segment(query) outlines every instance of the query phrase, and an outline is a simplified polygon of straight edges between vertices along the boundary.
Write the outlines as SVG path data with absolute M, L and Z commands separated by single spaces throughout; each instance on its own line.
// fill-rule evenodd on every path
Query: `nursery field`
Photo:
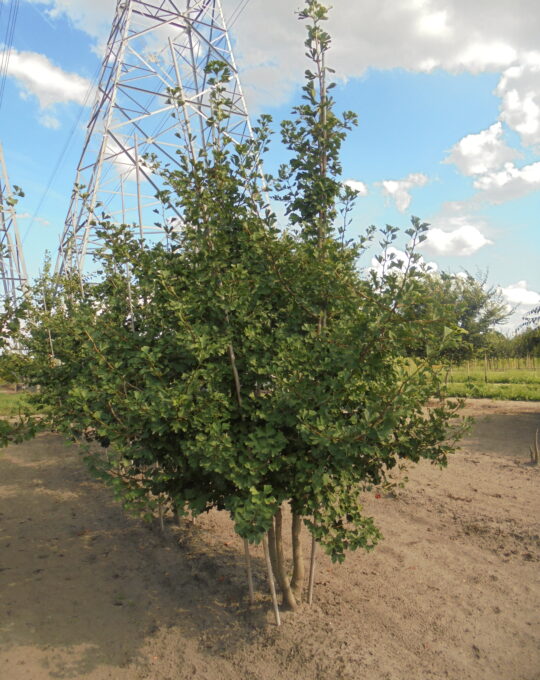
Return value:
M 528 401 L 540 401 L 540 362 L 512 359 L 505 360 L 480 362 L 470 362 L 466 364 L 452 369 L 448 375 L 447 388 L 448 396 Z
M 16 392 L 13 390 L 4 388 L 0 388 L 0 416 L 9 416 L 17 413 L 19 405 L 24 398 L 24 393 L 20 392 Z
M 0 677 L 12 680 L 80 679 L 89 680 L 288 680 L 412 680 L 537 680 L 540 666 L 540 469 L 529 464 L 528 448 L 540 423 L 540 403 L 470 400 L 466 409 L 479 420 L 443 472 L 425 462 L 406 471 L 410 484 L 392 494 L 369 494 L 365 500 L 366 511 L 374 516 L 386 537 L 372 553 L 354 552 L 340 567 L 321 557 L 317 567 L 314 604 L 294 614 L 284 613 L 281 629 L 274 626 L 261 549 L 254 551 L 256 604 L 249 608 L 241 546 L 226 516 L 215 512 L 178 528 L 169 520 L 165 533 L 126 516 L 106 488 L 89 477 L 76 451 L 51 434 L 0 453 Z

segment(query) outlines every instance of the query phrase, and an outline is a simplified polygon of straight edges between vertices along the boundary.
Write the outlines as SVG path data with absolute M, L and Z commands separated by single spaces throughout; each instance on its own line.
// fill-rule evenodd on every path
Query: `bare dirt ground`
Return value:
M 540 678 L 540 469 L 528 465 L 528 447 L 540 422 L 540 403 L 471 401 L 467 409 L 480 419 L 444 472 L 425 463 L 408 469 L 409 484 L 394 497 L 369 495 L 365 506 L 383 530 L 385 540 L 371 553 L 352 553 L 341 567 L 322 557 L 318 563 L 314 605 L 294 614 L 286 613 L 281 629 L 273 624 L 261 550 L 254 550 L 257 603 L 248 607 L 241 546 L 227 517 L 215 512 L 179 529 L 168 524 L 166 534 L 127 517 L 106 488 L 89 477 L 74 448 L 64 445 L 57 436 L 46 435 L 29 444 L 10 448 L 0 455 L 0 679 L 5 680 L 85 679 L 142 680 L 336 680 L 532 680 Z

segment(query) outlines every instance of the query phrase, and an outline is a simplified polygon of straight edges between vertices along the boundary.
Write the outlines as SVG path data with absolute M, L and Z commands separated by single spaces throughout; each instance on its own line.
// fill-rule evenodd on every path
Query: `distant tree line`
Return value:
M 523 323 L 511 338 L 498 330 L 508 319 L 512 312 L 498 288 L 487 284 L 487 272 L 475 276 L 467 272 L 457 275 L 444 272 L 430 272 L 424 278 L 425 292 L 422 302 L 417 307 L 418 322 L 432 323 L 435 319 L 441 325 L 460 328 L 462 334 L 460 342 L 445 350 L 446 358 L 458 363 L 481 357 L 495 358 L 540 356 L 540 308 L 531 310 L 524 318 Z M 417 343 L 411 350 L 412 355 L 423 356 L 429 349 Z

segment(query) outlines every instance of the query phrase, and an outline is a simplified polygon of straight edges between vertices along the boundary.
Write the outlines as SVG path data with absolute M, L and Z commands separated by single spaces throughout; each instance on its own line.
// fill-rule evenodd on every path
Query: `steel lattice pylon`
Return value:
M 210 115 L 210 92 L 206 67 L 210 61 L 220 61 L 226 64 L 232 76 L 224 94 L 230 105 L 227 135 L 239 143 L 251 136 L 251 128 L 226 26 L 220 0 L 119 0 L 101 71 L 97 92 L 76 177 L 74 190 L 59 248 L 56 271 L 85 271 L 87 257 L 100 245 L 93 225 L 104 212 L 113 223 L 133 225 L 142 238 L 159 238 L 164 231 L 155 225 L 156 192 L 163 188 L 159 178 L 145 164 L 143 158 L 151 153 L 174 169 L 178 158 L 175 152 L 182 145 L 190 154 L 207 144 L 208 129 L 205 122 Z M 171 88 L 179 92 L 181 104 L 170 99 Z
M 10 185 L 2 147 L 0 143 L 0 275 L 2 282 L 2 288 L 0 292 L 2 296 L 2 305 L 8 300 L 15 308 L 24 292 L 28 281 L 16 216 L 15 200 Z

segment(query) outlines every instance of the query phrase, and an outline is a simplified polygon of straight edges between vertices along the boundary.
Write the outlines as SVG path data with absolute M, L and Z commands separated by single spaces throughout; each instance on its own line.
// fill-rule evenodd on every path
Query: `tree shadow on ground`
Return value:
M 207 528 L 187 523 L 176 529 L 169 521 L 165 534 L 126 515 L 107 488 L 93 480 L 85 470 L 75 447 L 65 447 L 59 438 L 48 434 L 28 444 L 12 447 L 0 459 L 0 520 L 2 524 L 0 570 L 0 587 L 5 594 L 0 606 L 0 633 L 4 655 L 18 648 L 37 647 L 43 654 L 42 663 L 51 678 L 71 678 L 83 676 L 102 664 L 124 668 L 140 654 L 147 640 L 161 629 L 174 626 L 204 654 L 211 656 L 238 646 L 267 629 L 271 610 L 263 561 L 259 550 L 253 559 L 255 586 L 258 594 L 255 605 L 249 606 L 241 542 L 232 533 L 225 543 Z
M 529 447 L 533 444 L 536 430 L 540 428 L 540 413 L 515 413 L 509 414 L 492 413 L 475 417 L 475 422 L 470 432 L 460 443 L 460 447 L 465 450 L 473 445 L 475 452 L 527 461 L 529 457 Z

